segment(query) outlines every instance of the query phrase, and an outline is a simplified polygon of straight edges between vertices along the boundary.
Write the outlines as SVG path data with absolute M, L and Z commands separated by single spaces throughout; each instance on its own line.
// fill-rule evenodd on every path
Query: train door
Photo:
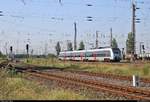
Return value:
M 66 59 L 66 51 L 64 54 L 64 62 Z
M 93 56 L 95 62 L 96 60 L 96 52 L 93 52 Z
M 82 62 L 83 59 L 83 53 L 81 51 L 80 56 Z
M 76 56 L 74 52 L 73 54 L 73 60 L 75 60 L 75 56 Z

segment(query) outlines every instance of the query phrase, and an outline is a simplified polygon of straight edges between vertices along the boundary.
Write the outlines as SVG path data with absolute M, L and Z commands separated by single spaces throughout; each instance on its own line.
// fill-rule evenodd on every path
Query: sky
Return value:
M 95 47 L 96 31 L 98 31 L 99 37 L 99 47 L 110 46 L 110 28 L 112 28 L 113 33 L 113 37 L 117 40 L 119 48 L 121 49 L 126 47 L 126 41 L 128 33 L 131 32 L 131 26 L 132 10 L 131 8 L 132 0 L 60 0 L 63 2 L 59 3 L 59 0 L 0 0 L 0 11 L 2 11 L 3 16 L 0 16 L 0 50 L 4 53 L 9 52 L 9 47 L 13 46 L 14 53 L 26 53 L 25 47 L 28 42 L 30 45 L 30 52 L 32 49 L 34 54 L 56 53 L 55 48 L 56 42 L 60 41 L 61 46 L 62 50 L 66 50 L 67 41 L 74 42 L 74 22 L 78 23 L 77 24 L 77 48 L 81 40 L 85 43 L 85 48 L 88 49 Z M 150 0 L 135 0 L 136 4 L 140 9 L 136 11 L 136 17 L 141 19 L 141 23 L 136 24 L 136 46 L 137 54 L 139 51 L 139 45 L 142 41 L 145 46 L 146 52 L 150 52 L 150 9 Z M 93 21 L 87 21 L 87 16 L 91 16 Z M 87 6 L 87 4 L 92 4 L 92 6 Z

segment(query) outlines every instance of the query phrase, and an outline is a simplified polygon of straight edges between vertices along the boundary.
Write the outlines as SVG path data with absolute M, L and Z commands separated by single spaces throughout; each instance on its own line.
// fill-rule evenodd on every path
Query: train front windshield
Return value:
M 113 49 L 114 57 L 115 62 L 116 61 L 120 61 L 121 59 L 121 52 L 119 48 L 113 48 L 112 51 Z
M 121 52 L 119 48 L 113 48 L 113 53 L 119 55 L 121 55 Z

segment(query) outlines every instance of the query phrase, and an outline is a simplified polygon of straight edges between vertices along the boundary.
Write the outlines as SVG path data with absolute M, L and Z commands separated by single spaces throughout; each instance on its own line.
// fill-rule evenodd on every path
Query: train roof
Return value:
M 95 51 L 107 50 L 118 49 L 120 48 L 114 48 L 108 47 L 110 48 L 106 47 L 102 47 L 104 48 L 100 47 L 102 48 L 96 49 L 85 50 L 81 50 L 69 51 L 64 51 L 60 53 L 65 53 L 78 52 L 86 52 L 84 51 L 88 52 Z

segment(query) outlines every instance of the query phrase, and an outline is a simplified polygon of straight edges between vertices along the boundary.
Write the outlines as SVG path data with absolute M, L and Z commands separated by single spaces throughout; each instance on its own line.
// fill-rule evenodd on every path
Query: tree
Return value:
M 134 39 L 133 34 L 131 31 L 129 34 L 128 32 L 128 37 L 126 41 L 126 50 L 127 54 L 131 54 L 134 49 L 134 41 L 133 43 Z
M 61 50 L 61 47 L 59 42 L 57 42 L 57 45 L 55 47 L 57 53 L 57 57 L 58 56 Z
M 3 57 L 3 55 L 1 51 L 0 52 L 0 57 Z
M 73 47 L 71 42 L 68 42 L 67 45 L 67 50 L 69 51 L 73 51 Z
M 85 48 L 85 46 L 82 40 L 79 45 L 79 49 L 77 50 L 84 50 Z
M 117 42 L 115 38 L 113 38 L 112 43 L 112 48 L 118 48 L 118 46 Z
M 0 50 L 0 58 L 5 58 L 7 56 L 5 55 L 4 55 Z

